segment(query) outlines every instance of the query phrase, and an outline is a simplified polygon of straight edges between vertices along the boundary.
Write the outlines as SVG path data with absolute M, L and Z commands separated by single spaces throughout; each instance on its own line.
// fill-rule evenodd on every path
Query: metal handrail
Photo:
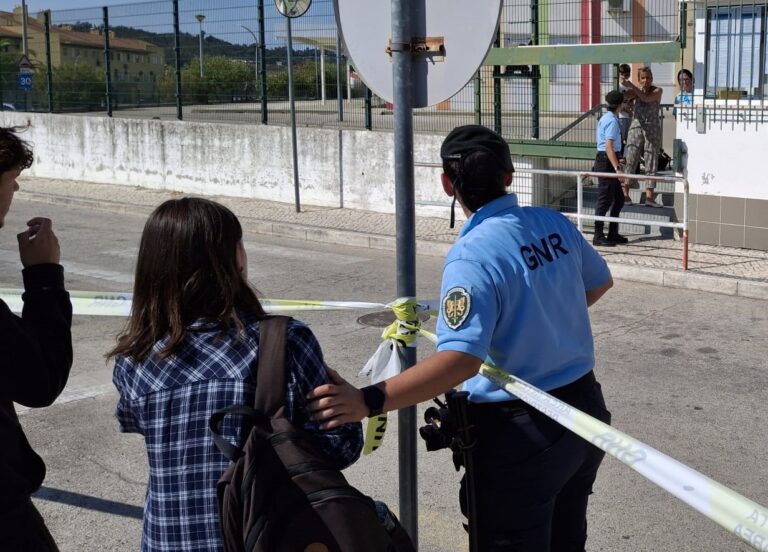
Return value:
M 685 177 L 678 175 L 663 176 L 636 174 L 595 172 L 591 171 L 576 171 L 533 169 L 517 167 L 516 172 L 541 175 L 575 177 L 577 181 L 577 213 L 562 213 L 572 218 L 576 218 L 577 228 L 583 233 L 583 220 L 589 220 L 635 224 L 640 222 L 644 225 L 678 229 L 682 231 L 683 246 L 682 259 L 682 270 L 688 271 L 689 243 L 689 183 Z M 583 214 L 583 181 L 585 177 L 609 178 L 614 179 L 642 180 L 660 182 L 681 182 L 683 186 L 683 221 L 678 223 L 647 220 L 641 220 L 628 218 L 591 215 Z M 442 169 L 442 163 L 423 163 L 415 162 L 414 167 L 425 167 Z

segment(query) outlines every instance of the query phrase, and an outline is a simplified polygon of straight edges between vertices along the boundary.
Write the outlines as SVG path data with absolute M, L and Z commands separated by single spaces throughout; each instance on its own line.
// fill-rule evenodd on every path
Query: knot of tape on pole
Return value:
M 416 339 L 418 336 L 421 323 L 417 313 L 419 306 L 415 298 L 409 297 L 400 297 L 386 306 L 392 309 L 395 316 L 396 320 L 385 329 L 382 334 L 382 339 L 387 340 L 392 339 L 396 341 L 399 346 L 414 347 Z
M 420 330 L 420 320 L 416 311 L 420 308 L 414 297 L 401 297 L 386 306 L 394 312 L 396 320 L 385 329 L 382 334 L 382 343 L 360 372 L 360 375 L 369 375 L 373 384 L 389 378 L 401 372 L 404 362 L 401 348 L 408 347 L 415 347 L 415 342 Z M 367 455 L 378 449 L 383 440 L 387 424 L 387 414 L 383 413 L 369 419 L 366 426 L 363 454 Z

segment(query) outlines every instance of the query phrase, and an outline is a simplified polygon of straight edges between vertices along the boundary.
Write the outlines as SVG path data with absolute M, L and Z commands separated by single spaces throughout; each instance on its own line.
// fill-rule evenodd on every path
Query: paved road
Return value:
M 597 370 L 617 427 L 762 504 L 768 504 L 764 421 L 768 415 L 768 392 L 764 383 L 768 374 L 765 345 L 768 323 L 764 301 L 620 281 L 592 311 L 598 361 Z M 109 383 L 111 367 L 102 358 L 124 321 L 116 318 L 77 317 L 74 323 L 76 361 L 69 385 L 58 403 L 47 409 L 25 411 L 20 415 L 31 441 L 48 463 L 48 477 L 36 500 L 65 552 L 138 550 L 140 534 L 140 511 L 146 478 L 146 462 L 140 437 L 117 434 L 112 414 L 116 396 Z M 613 459 L 607 459 L 600 473 L 591 506 L 589 549 L 615 552 L 748 550 L 740 541 Z M 266 237 L 245 230 L 251 278 L 266 297 L 378 301 L 392 300 L 395 284 L 394 256 L 391 252 Z M 0 287 L 18 287 L 21 281 L 14 234 L 32 215 L 52 216 L 61 244 L 70 290 L 128 290 L 143 216 L 102 212 L 71 205 L 51 205 L 17 200 L 0 235 Z M 450 552 L 466 550 L 464 535 L 457 520 L 456 492 L 458 478 L 446 453 L 424 453 L 419 451 L 421 551 Z M 328 362 L 359 385 L 356 372 L 377 347 L 380 331 L 357 324 L 357 313 L 328 312 L 297 315 L 311 324 L 324 347 Z M 369 493 L 397 506 L 397 469 L 396 424 L 392 423 L 383 449 L 349 469 L 349 479 Z M 420 255 L 417 270 L 419 296 L 432 298 L 438 293 L 441 259 Z M 548 335 L 541 335 L 542 346 L 547 346 Z M 431 350 L 425 343 L 421 355 Z

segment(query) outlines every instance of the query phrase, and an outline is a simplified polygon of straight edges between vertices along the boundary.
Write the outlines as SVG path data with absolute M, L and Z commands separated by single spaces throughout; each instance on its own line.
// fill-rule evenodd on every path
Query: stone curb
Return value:
M 658 286 L 708 292 L 768 301 L 768 283 L 699 274 L 674 270 L 645 267 L 608 262 L 614 279 L 650 284 Z M 247 230 L 260 234 L 307 241 L 331 243 L 356 247 L 394 251 L 396 246 L 395 236 L 368 233 L 361 231 L 320 227 L 280 221 L 273 221 L 242 215 L 242 219 L 248 222 Z M 34 192 L 19 192 L 15 195 L 20 199 L 58 205 L 64 204 L 126 214 L 148 215 L 155 206 L 134 204 L 117 201 L 64 196 Z M 453 244 L 445 242 L 416 239 L 417 254 L 444 257 Z

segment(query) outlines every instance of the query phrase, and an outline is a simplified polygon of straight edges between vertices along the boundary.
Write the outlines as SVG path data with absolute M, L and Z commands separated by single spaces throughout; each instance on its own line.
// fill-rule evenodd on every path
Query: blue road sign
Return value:
M 19 73 L 17 76 L 18 89 L 23 90 L 29 90 L 32 88 L 33 80 L 33 74 L 29 73 Z

